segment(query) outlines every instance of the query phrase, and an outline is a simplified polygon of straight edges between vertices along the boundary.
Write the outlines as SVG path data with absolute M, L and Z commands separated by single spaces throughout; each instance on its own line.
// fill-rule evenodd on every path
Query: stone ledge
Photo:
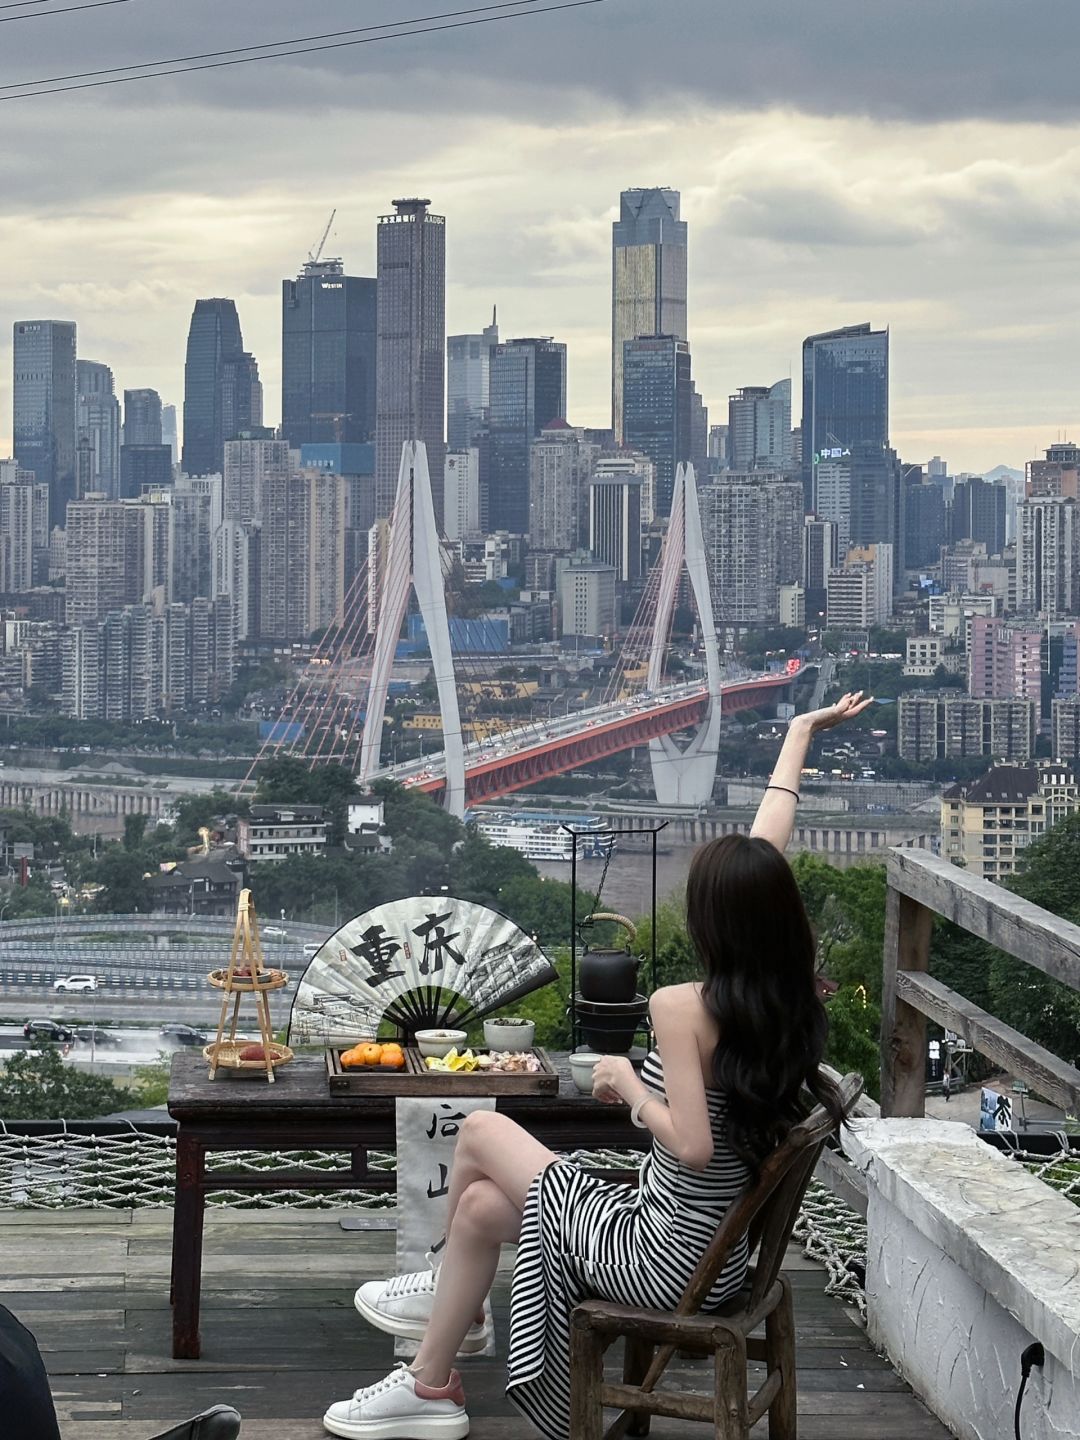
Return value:
M 1024 1169 L 981 1141 L 967 1125 L 936 1120 L 885 1119 L 857 1123 L 843 1134 L 844 1150 L 878 1193 L 1004 1308 L 1074 1376 L 1080 1373 L 1080 1209 Z

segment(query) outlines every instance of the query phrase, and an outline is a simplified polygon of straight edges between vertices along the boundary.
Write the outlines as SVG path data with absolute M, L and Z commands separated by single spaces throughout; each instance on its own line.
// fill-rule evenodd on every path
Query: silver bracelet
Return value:
M 644 1096 L 635 1103 L 631 1109 L 630 1114 L 631 1123 L 637 1128 L 643 1129 L 647 1128 L 646 1123 L 640 1118 L 641 1112 L 645 1105 L 659 1097 L 649 1094 Z

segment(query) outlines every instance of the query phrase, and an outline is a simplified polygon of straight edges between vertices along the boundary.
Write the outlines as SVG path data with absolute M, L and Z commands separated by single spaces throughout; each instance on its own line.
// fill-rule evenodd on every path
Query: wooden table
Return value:
M 259 1077 L 208 1079 L 207 1063 L 201 1055 L 180 1052 L 174 1057 L 167 1108 L 177 1122 L 176 1181 L 172 1253 L 173 1357 L 180 1359 L 200 1358 L 199 1322 L 203 1225 L 207 1192 L 225 1190 L 256 1194 L 293 1189 L 329 1192 L 358 1188 L 392 1191 L 397 1183 L 394 1172 L 369 1169 L 368 1152 L 395 1149 L 395 1101 L 391 1098 L 330 1095 L 324 1058 L 301 1056 L 278 1070 L 272 1087 Z M 496 1108 L 516 1120 L 549 1148 L 563 1153 L 581 1149 L 645 1149 L 649 1134 L 631 1125 L 626 1107 L 603 1105 L 575 1089 L 564 1056 L 551 1055 L 561 1074 L 559 1095 L 499 1097 Z M 315 1149 L 348 1151 L 349 1165 L 326 1171 L 243 1170 L 207 1169 L 207 1155 L 218 1150 L 276 1151 Z

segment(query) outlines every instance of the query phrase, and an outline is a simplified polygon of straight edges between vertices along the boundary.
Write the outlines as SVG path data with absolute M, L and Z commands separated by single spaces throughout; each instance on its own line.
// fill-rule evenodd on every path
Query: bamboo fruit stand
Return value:
M 210 984 L 223 992 L 220 1015 L 215 1040 L 204 1048 L 204 1056 L 210 1064 L 209 1079 L 215 1079 L 219 1069 L 240 1073 L 264 1072 L 269 1083 L 275 1082 L 274 1068 L 293 1059 L 293 1050 L 273 1040 L 268 994 L 286 987 L 289 976 L 283 971 L 265 965 L 251 890 L 245 888 L 240 895 L 228 967 L 211 971 L 208 977 Z M 260 1037 L 258 1044 L 237 1039 L 237 1030 L 242 999 L 247 994 L 254 994 Z M 248 1048 L 261 1048 L 261 1058 L 241 1058 Z

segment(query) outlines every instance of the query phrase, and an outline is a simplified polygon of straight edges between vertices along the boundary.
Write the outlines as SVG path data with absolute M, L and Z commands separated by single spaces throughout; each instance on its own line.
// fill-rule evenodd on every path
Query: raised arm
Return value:
M 872 697 L 862 698 L 862 691 L 846 694 L 834 705 L 796 716 L 791 721 L 779 756 L 751 829 L 752 836 L 766 839 L 783 853 L 791 839 L 800 788 L 802 771 L 811 739 L 819 731 L 833 727 L 862 712 L 872 701 Z

